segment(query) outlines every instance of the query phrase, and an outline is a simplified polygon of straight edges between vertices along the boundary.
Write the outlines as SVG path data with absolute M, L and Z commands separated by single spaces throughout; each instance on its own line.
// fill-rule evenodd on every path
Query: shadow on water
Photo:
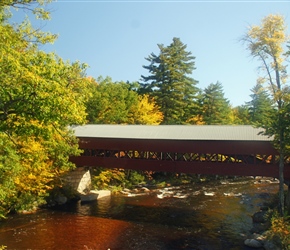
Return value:
M 142 196 L 129 197 L 121 196 L 114 196 L 87 203 L 73 203 L 58 207 L 53 210 L 43 210 L 31 215 L 17 215 L 0 224 L 0 244 L 7 245 L 9 249 L 95 249 L 99 250 L 116 249 L 156 250 L 185 249 L 209 250 L 230 249 L 247 249 L 242 243 L 251 226 L 251 216 L 262 202 L 271 198 L 272 194 L 278 189 L 269 184 L 256 186 L 248 182 L 243 183 L 209 186 L 186 186 L 168 190 L 154 190 Z M 161 193 L 165 195 L 165 191 L 171 194 L 165 198 L 159 199 Z M 238 196 L 228 196 L 239 192 Z

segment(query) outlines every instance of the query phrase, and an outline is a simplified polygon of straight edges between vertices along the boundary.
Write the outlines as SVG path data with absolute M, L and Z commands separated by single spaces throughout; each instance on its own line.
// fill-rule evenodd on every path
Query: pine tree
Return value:
M 250 96 L 252 99 L 251 101 L 247 103 L 247 105 L 249 109 L 249 114 L 251 123 L 256 125 L 263 126 L 269 126 L 271 121 L 271 117 L 273 116 L 273 102 L 270 98 L 268 93 L 267 92 L 263 87 L 261 83 L 258 82 L 255 86 L 251 89 L 252 93 Z
M 219 82 L 215 83 L 217 84 L 211 84 L 206 88 L 205 89 L 203 95 L 203 119 L 206 124 L 229 124 L 230 122 L 230 117 L 231 109 L 229 103 L 229 102 L 224 96 L 222 84 Z
M 186 45 L 181 42 L 179 38 L 173 38 L 173 42 L 168 46 L 166 47 L 162 44 L 158 44 L 160 51 L 158 56 L 152 53 L 145 59 L 150 62 L 150 66 L 142 66 L 149 71 L 150 75 L 148 76 L 141 76 L 144 82 L 140 91 L 144 93 L 149 93 L 149 95 L 155 99 L 161 111 L 164 115 L 163 124 L 184 124 L 192 115 L 195 104 L 194 102 L 195 96 L 198 90 L 196 87 L 197 81 L 189 76 L 195 68 L 194 58 L 191 53 L 186 51 Z

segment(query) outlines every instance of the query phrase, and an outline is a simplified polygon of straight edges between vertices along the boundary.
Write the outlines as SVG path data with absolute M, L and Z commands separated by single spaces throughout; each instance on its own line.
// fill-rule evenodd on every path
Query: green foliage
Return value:
M 266 82 L 272 103 L 275 104 L 274 108 L 275 112 L 271 120 L 264 125 L 267 135 L 274 136 L 274 140 L 275 146 L 279 152 L 280 159 L 279 162 L 279 206 L 280 215 L 283 215 L 284 211 L 284 178 L 283 174 L 284 170 L 284 165 L 285 151 L 290 143 L 288 134 L 289 132 L 289 121 L 284 119 L 288 119 L 289 93 L 289 86 L 286 85 L 288 76 L 286 62 L 289 55 L 284 49 L 287 42 L 288 36 L 286 33 L 287 28 L 284 17 L 280 15 L 272 15 L 272 14 L 265 17 L 259 26 L 253 26 L 249 28 L 247 33 L 242 40 L 246 43 L 251 55 L 261 61 L 262 67 L 261 67 L 265 72 L 264 77 L 260 78 L 259 82 L 265 83 Z
M 146 174 L 141 171 L 128 170 L 120 169 L 109 169 L 97 168 L 99 169 L 95 169 L 92 173 L 93 178 L 92 179 L 92 185 L 94 189 L 107 189 L 115 191 L 117 190 L 119 191 L 124 187 L 128 188 L 132 188 L 132 186 L 138 185 L 144 183 L 146 179 Z
M 22 10 L 29 11 L 34 14 L 37 19 L 41 19 L 45 20 L 50 19 L 50 12 L 45 9 L 45 6 L 49 3 L 53 1 L 51 0 L 1 0 L 0 4 L 0 8 L 3 8 L 12 7 L 17 10 L 21 9 Z
M 231 122 L 232 124 L 247 125 L 251 124 L 249 116 L 249 110 L 247 106 L 246 105 L 243 105 L 239 106 L 232 108 L 232 115 Z
M 166 47 L 162 44 L 157 44 L 160 51 L 158 56 L 152 53 L 145 59 L 151 64 L 148 66 L 142 66 L 149 71 L 150 76 L 141 76 L 144 82 L 140 90 L 140 93 L 147 93 L 151 96 L 154 97 L 164 116 L 162 124 L 182 124 L 187 123 L 187 120 L 192 117 L 195 106 L 194 100 L 198 89 L 194 86 L 198 83 L 188 75 L 191 75 L 195 65 L 194 61 L 195 57 L 191 56 L 191 52 L 186 51 L 187 46 L 182 43 L 179 38 L 173 38 L 173 42 L 168 46 Z
M 290 249 L 290 216 L 285 215 L 282 218 L 276 210 L 272 213 L 271 217 L 270 222 L 271 220 L 271 226 L 268 232 L 267 233 L 267 237 L 274 242 L 281 248 L 279 249 L 288 250 Z
M 65 62 L 59 57 L 53 53 L 46 53 L 38 49 L 39 43 L 46 43 L 48 39 L 35 32 L 27 22 L 20 25 L 15 29 L 4 20 L 0 24 L 0 132 L 0 217 L 4 217 L 9 211 L 17 211 L 28 210 L 43 204 L 49 190 L 57 184 L 56 180 L 63 172 L 71 169 L 75 166 L 68 161 L 70 155 L 75 155 L 79 154 L 78 144 L 73 132 L 69 130 L 69 125 L 84 123 L 86 115 L 85 106 L 89 96 L 86 86 L 90 86 L 90 82 L 85 76 L 86 65 L 77 62 L 73 63 Z
M 125 171 L 122 169 L 105 169 L 99 168 L 93 174 L 94 176 L 92 180 L 92 184 L 93 188 L 98 189 L 110 189 L 111 186 L 120 186 L 124 185 L 125 181 Z
M 224 96 L 222 84 L 218 82 L 215 84 L 211 84 L 206 88 L 205 88 L 202 99 L 202 106 L 203 110 L 202 117 L 203 115 L 203 120 L 205 123 L 210 125 L 215 124 L 229 124 L 230 122 L 230 115 L 231 111 L 230 107 L 229 102 Z
M 130 170 L 125 171 L 127 172 L 127 176 L 128 176 L 127 178 L 126 187 L 132 187 L 130 186 L 138 185 L 144 183 L 145 179 L 146 179 L 144 174 L 145 173 L 136 171 Z
M 247 103 L 251 123 L 257 126 L 264 127 L 269 127 L 273 118 L 274 112 L 273 106 L 273 102 L 269 97 L 269 95 L 262 85 L 262 83 L 258 82 L 251 91 L 253 93 L 249 96 L 253 99 L 251 101 Z
M 14 181 L 13 181 L 21 172 L 21 166 L 19 162 L 20 158 L 16 151 L 16 145 L 10 140 L 8 136 L 3 133 L 0 133 L 0 202 L 0 219 L 5 217 L 5 216 L 11 209 L 11 203 L 16 203 L 17 199 L 17 193 Z
M 164 181 L 160 182 L 159 182 L 155 185 L 159 188 L 163 188 L 166 187 L 167 183 Z
M 100 77 L 97 80 L 98 84 L 96 83 L 91 97 L 87 104 L 88 119 L 90 123 L 113 124 L 123 124 L 125 123 L 132 124 L 132 112 L 134 108 L 138 102 L 138 96 L 136 92 L 130 90 L 130 85 L 126 83 L 122 82 L 114 83 L 111 78 L 108 77 L 104 79 Z
M 88 119 L 89 123 L 106 124 L 159 124 L 162 120 L 163 116 L 154 100 L 149 98 L 148 95 L 138 95 L 136 91 L 132 90 L 132 84 L 121 82 L 112 82 L 112 79 L 108 77 L 104 79 L 100 76 L 95 83 L 93 81 L 91 89 L 92 95 L 87 104 Z

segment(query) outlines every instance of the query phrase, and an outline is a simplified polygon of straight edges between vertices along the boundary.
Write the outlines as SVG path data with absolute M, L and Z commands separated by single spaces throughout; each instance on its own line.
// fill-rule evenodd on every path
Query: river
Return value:
M 187 249 L 207 250 L 232 249 L 249 249 L 242 245 L 252 226 L 251 216 L 266 202 L 278 192 L 278 183 L 271 183 L 269 179 L 259 180 L 249 178 L 230 181 L 219 181 L 178 186 L 152 190 L 150 192 L 113 196 L 89 203 L 78 203 L 66 205 L 57 208 L 41 210 L 33 214 L 11 216 L 0 224 L 0 246 L 5 245 L 9 249 L 74 249 L 78 250 L 85 249 L 109 250 L 120 249 L 148 250 Z

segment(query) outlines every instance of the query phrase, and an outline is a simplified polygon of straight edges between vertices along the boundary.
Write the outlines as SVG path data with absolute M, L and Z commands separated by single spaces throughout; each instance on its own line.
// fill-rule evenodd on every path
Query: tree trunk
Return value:
M 284 129 L 282 125 L 282 118 L 280 113 L 279 116 L 279 123 L 280 127 L 279 144 L 280 157 L 279 162 L 279 201 L 278 208 L 280 215 L 280 216 L 284 216 L 284 174 L 284 154 L 285 150 L 284 137 Z M 281 103 L 279 103 L 279 108 L 281 111 Z
M 287 184 L 288 188 L 287 192 L 286 201 L 287 211 L 289 215 L 290 213 L 290 180 L 287 180 Z
M 280 152 L 279 169 L 279 202 L 278 207 L 280 215 L 283 216 L 284 214 L 284 156 L 283 151 L 281 154 Z

